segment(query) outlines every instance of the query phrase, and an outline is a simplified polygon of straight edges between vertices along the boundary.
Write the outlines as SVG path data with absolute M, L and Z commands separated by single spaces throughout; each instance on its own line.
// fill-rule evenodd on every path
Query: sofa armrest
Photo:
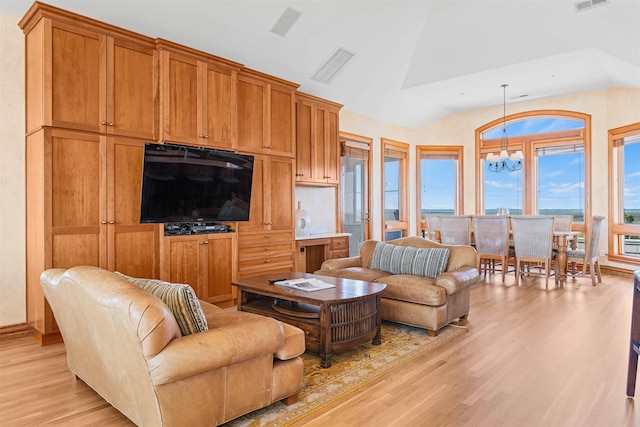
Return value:
M 284 333 L 281 324 L 272 318 L 257 316 L 251 320 L 181 337 L 173 340 L 157 355 L 147 360 L 149 371 L 154 384 L 159 385 L 178 381 L 188 377 L 253 358 L 276 353 L 282 346 L 284 342 Z
M 326 260 L 322 263 L 320 271 L 325 270 L 333 271 L 351 267 L 362 267 L 361 256 L 355 256 L 353 257 L 333 259 Z
M 459 269 L 442 273 L 435 279 L 435 285 L 439 286 L 445 289 L 448 294 L 452 294 L 460 290 L 467 288 L 476 283 L 479 277 L 479 273 L 476 267 L 464 267 Z

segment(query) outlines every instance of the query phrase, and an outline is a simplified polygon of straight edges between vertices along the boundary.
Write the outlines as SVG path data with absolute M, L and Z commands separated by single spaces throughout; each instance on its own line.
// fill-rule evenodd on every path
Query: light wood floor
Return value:
M 640 411 L 625 394 L 632 290 L 632 279 L 605 275 L 602 284 L 592 287 L 589 279 L 570 279 L 564 288 L 551 287 L 547 292 L 540 278 L 527 279 L 516 288 L 512 274 L 505 285 L 494 279 L 486 279 L 472 290 L 468 332 L 461 337 L 409 362 L 389 374 L 299 422 L 296 426 L 564 426 L 640 426 Z M 42 348 L 28 337 L 0 343 L 0 426 L 44 425 L 103 426 L 126 426 L 130 423 L 67 370 L 63 344 L 58 344 Z

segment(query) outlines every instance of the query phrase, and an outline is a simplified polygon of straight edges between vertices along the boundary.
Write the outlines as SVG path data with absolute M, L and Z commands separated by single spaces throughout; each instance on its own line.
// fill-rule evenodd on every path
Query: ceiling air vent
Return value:
M 355 53 L 341 47 L 339 47 L 314 73 L 310 78 L 322 83 L 329 84 L 345 66 L 355 55 Z
M 575 8 L 576 12 L 580 12 L 591 9 L 595 7 L 604 5 L 609 4 L 610 0 L 587 0 L 575 3 Z
M 291 8 L 287 8 L 280 17 L 276 23 L 271 30 L 271 32 L 282 37 L 284 37 L 287 33 L 292 27 L 299 18 L 302 13 Z

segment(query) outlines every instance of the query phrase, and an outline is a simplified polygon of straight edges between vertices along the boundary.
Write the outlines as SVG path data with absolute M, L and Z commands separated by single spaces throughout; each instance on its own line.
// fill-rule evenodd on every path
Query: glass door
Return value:
M 342 140 L 342 165 L 340 186 L 341 190 L 341 196 L 343 231 L 351 234 L 349 252 L 350 256 L 359 255 L 360 244 L 369 238 L 369 219 L 369 146 L 360 142 Z

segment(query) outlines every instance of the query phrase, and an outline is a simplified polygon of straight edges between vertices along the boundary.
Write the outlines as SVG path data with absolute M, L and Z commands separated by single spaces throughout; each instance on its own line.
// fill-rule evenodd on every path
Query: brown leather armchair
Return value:
M 40 279 L 46 297 L 52 308 L 65 343 L 69 369 L 133 422 L 141 426 L 211 426 L 220 424 L 280 400 L 294 403 L 302 386 L 303 363 L 299 355 L 304 352 L 304 335 L 302 330 L 270 318 L 243 312 L 226 311 L 205 302 L 200 302 L 208 324 L 208 331 L 182 336 L 174 315 L 161 300 L 112 273 L 98 268 L 82 266 L 67 270 L 55 269 L 45 271 Z

